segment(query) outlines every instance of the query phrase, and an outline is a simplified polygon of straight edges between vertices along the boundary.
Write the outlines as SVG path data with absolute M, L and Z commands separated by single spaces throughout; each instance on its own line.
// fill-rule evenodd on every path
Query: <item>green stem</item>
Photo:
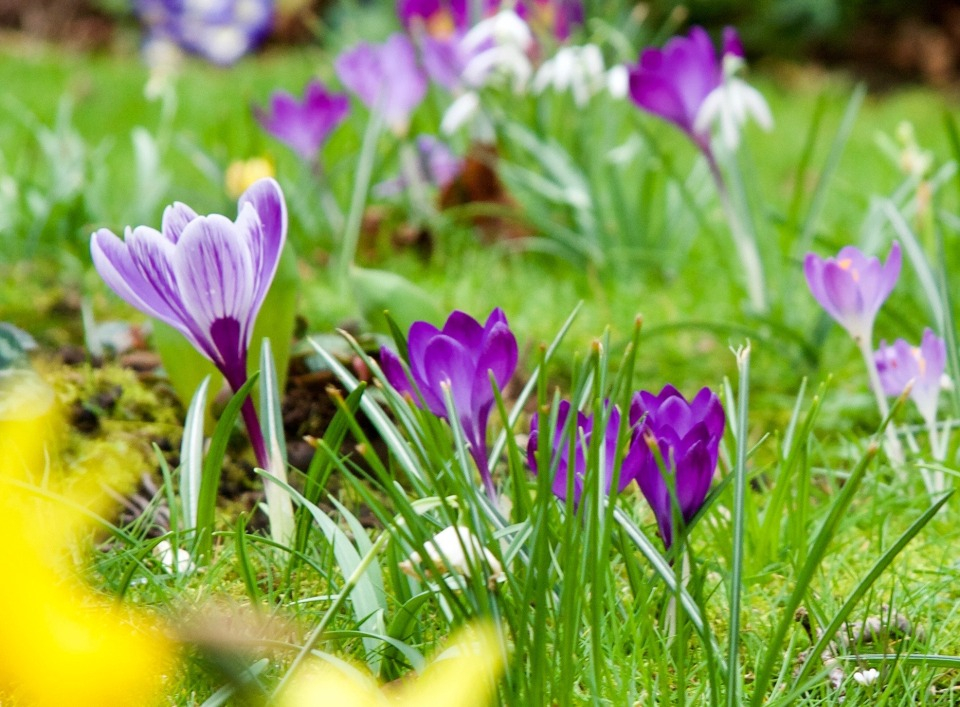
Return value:
M 871 344 L 872 336 L 872 330 L 869 336 L 855 340 L 863 357 L 867 370 L 871 388 L 874 394 L 880 414 L 882 419 L 886 419 L 891 412 L 886 398 L 875 362 Z M 894 424 L 891 420 L 885 430 L 886 441 L 885 448 L 888 456 L 893 463 L 899 465 L 904 462 L 904 453 Z

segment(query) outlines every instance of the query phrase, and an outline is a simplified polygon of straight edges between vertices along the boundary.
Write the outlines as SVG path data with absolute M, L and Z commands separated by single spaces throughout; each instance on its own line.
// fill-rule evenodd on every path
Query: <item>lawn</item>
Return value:
M 272 48 L 223 69 L 189 58 L 158 97 L 145 97 L 147 77 L 132 34 L 106 53 L 76 53 L 18 38 L 0 49 L 0 318 L 32 335 L 38 348 L 23 358 L 0 329 L 0 458 L 4 463 L 0 558 L 10 575 L 0 599 L 17 620 L 0 634 L 0 702 L 57 705 L 59 685 L 78 675 L 77 704 L 129 704 L 132 695 L 166 704 L 379 704 L 382 693 L 411 704 L 954 704 L 960 660 L 958 587 L 955 419 L 960 413 L 955 319 L 960 145 L 950 141 L 956 98 L 913 85 L 873 94 L 842 73 L 774 60 L 758 61 L 744 76 L 768 102 L 774 127 L 747 124 L 734 148 L 717 135 L 699 148 L 680 129 L 603 90 L 583 105 L 555 90 L 518 95 L 491 81 L 479 93 L 485 114 L 447 140 L 469 168 L 439 188 L 409 171 L 425 164 L 410 136 L 437 133 L 452 96 L 435 84 L 401 131 L 356 99 L 312 165 L 265 132 L 254 113 L 279 89 L 300 96 L 311 77 L 338 87 L 334 58 L 359 40 L 382 41 L 394 25 L 382 12 L 366 9 L 325 47 Z M 149 320 L 90 261 L 91 233 L 145 224 L 159 229 L 165 206 L 182 201 L 200 214 L 238 215 L 225 175 L 232 163 L 256 157 L 269 159 L 290 220 L 274 289 L 253 267 L 224 307 L 265 294 L 247 362 L 208 355 L 227 376 L 191 395 L 211 365 L 168 325 L 138 328 Z M 846 245 L 886 261 L 902 250 L 903 270 L 876 303 L 876 324 L 846 321 L 813 295 L 807 252 L 831 259 Z M 877 398 L 851 327 L 866 331 L 866 351 L 901 337 L 916 345 L 927 326 L 943 338 L 945 374 L 927 385 L 936 354 L 904 348 L 919 373 Z M 877 278 L 841 257 L 826 296 L 863 309 L 838 278 L 861 297 Z M 429 347 L 423 319 L 440 326 L 455 309 L 488 324 L 482 336 L 460 316 L 455 348 Z M 609 64 L 629 41 L 606 25 L 589 25 Z M 51 391 L 58 404 L 40 414 L 17 408 L 19 390 Z M 311 461 L 293 427 L 294 401 L 309 401 Z M 633 393 L 676 386 L 686 413 Z M 481 118 L 489 122 L 495 148 L 478 148 Z M 401 174 L 400 193 L 384 197 L 376 186 Z M 255 208 L 278 197 L 260 182 Z M 940 403 L 932 428 L 921 395 Z

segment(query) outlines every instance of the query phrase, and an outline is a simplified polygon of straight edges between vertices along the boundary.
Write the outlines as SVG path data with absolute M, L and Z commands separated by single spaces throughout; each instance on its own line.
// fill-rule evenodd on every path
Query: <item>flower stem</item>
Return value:
M 733 241 L 744 269 L 746 289 L 752 306 L 757 313 L 767 312 L 766 290 L 762 264 L 755 240 L 746 227 L 732 201 L 721 170 L 712 150 L 705 146 L 703 151 L 717 190 L 718 196 L 727 219 Z
M 875 396 L 878 408 L 883 420 L 890 415 L 890 410 L 880 379 L 874 358 L 871 344 L 872 332 L 869 336 L 857 339 L 857 343 L 866 365 L 871 388 Z M 888 456 L 893 463 L 898 465 L 904 463 L 904 453 L 895 426 L 892 421 L 887 426 L 885 431 L 886 437 L 885 447 Z

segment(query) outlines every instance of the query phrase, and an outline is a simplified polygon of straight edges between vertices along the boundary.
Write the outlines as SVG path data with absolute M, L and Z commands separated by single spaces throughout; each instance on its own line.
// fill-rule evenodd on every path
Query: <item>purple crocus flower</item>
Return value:
M 467 0 L 398 0 L 397 7 L 398 17 L 407 30 L 415 34 L 423 33 L 436 38 L 449 38 L 466 31 L 470 24 L 470 14 Z
M 594 432 L 594 416 L 577 411 L 576 423 L 567 423 L 572 406 L 565 400 L 560 402 L 557 413 L 556 430 L 552 439 L 553 447 L 552 457 L 556 460 L 557 467 L 552 486 L 553 493 L 561 500 L 567 500 L 567 492 L 572 483 L 574 507 L 579 505 L 587 469 L 587 456 Z M 621 414 L 618 408 L 611 410 L 604 434 L 602 456 L 605 492 L 609 494 L 614 474 Z M 635 438 L 622 461 L 617 491 L 622 491 L 638 475 L 643 457 L 642 445 Z M 533 473 L 538 473 L 537 452 L 539 446 L 538 417 L 532 419 L 528 448 L 528 462 Z M 574 435 L 574 447 L 575 457 L 572 466 L 569 459 L 570 446 L 570 434 Z M 573 476 L 572 482 L 569 476 L 572 470 Z
M 635 394 L 630 409 L 630 425 L 640 425 L 640 433 L 647 442 L 639 445 L 644 451 L 637 477 L 639 487 L 654 512 L 665 547 L 670 548 L 674 537 L 670 485 L 675 486 L 676 500 L 683 523 L 688 523 L 700 508 L 709 490 L 718 459 L 719 445 L 725 427 L 725 414 L 718 397 L 707 388 L 702 388 L 690 403 L 670 384 L 657 395 L 643 390 Z M 659 461 L 653 450 L 658 449 Z
M 692 27 L 688 37 L 673 37 L 663 49 L 647 48 L 641 53 L 638 64 L 629 67 L 629 85 L 631 98 L 640 108 L 673 123 L 687 134 L 703 152 L 710 154 L 710 126 L 697 126 L 697 119 L 704 102 L 711 93 L 722 86 L 724 78 L 722 62 L 728 55 L 742 59 L 744 49 L 734 28 L 725 28 L 723 56 L 719 59 L 708 34 L 702 27 Z
M 558 40 L 562 42 L 569 38 L 574 27 L 582 25 L 584 21 L 584 6 L 582 0 L 519 0 L 516 4 L 516 13 L 536 30 L 550 33 Z
M 885 341 L 881 340 L 879 349 L 875 352 L 875 359 L 881 383 L 885 394 L 892 397 L 902 395 L 908 384 L 912 384 L 910 396 L 914 401 L 924 420 L 930 423 L 936 419 L 939 395 L 946 364 L 946 349 L 944 340 L 927 327 L 924 331 L 920 346 L 912 346 L 903 339 L 899 339 L 892 345 L 888 346 Z
M 496 307 L 483 326 L 464 312 L 454 310 L 440 331 L 428 322 L 418 321 L 411 326 L 408 341 L 410 379 L 397 355 L 388 349 L 381 349 L 381 365 L 386 378 L 395 389 L 418 404 L 421 400 L 434 415 L 448 419 L 443 386 L 449 387 L 455 409 L 471 454 L 476 463 L 490 498 L 496 498 L 487 457 L 486 434 L 489 415 L 495 402 L 490 372 L 499 389 L 507 384 L 515 371 L 518 358 L 517 342 L 508 325 L 504 312 Z
M 149 41 L 164 41 L 173 43 L 216 64 L 225 65 L 232 64 L 260 43 L 268 34 L 272 26 L 274 11 L 274 0 L 137 0 L 136 10 L 149 35 Z
M 445 143 L 430 135 L 419 135 L 415 142 L 420 182 L 442 189 L 449 185 L 461 172 L 463 168 L 463 160 L 452 153 Z M 410 186 L 406 174 L 378 183 L 373 190 L 379 196 L 391 196 L 401 193 Z
M 346 95 L 330 93 L 320 81 L 311 81 L 306 87 L 302 102 L 287 92 L 279 91 L 272 94 L 269 109 L 254 108 L 254 112 L 257 119 L 266 131 L 290 147 L 305 161 L 310 162 L 316 159 L 318 150 L 333 130 L 346 116 L 349 111 L 349 100 Z
M 814 297 L 829 314 L 846 329 L 860 346 L 870 346 L 874 322 L 879 309 L 896 284 L 901 268 L 901 250 L 898 242 L 894 242 L 887 262 L 883 264 L 875 257 L 869 257 L 853 246 L 844 247 L 835 258 L 823 259 L 813 253 L 808 253 L 804 262 L 804 271 L 808 285 Z
M 108 229 L 101 229 L 92 235 L 91 250 L 94 267 L 112 290 L 133 306 L 179 330 L 197 350 L 215 364 L 235 392 L 247 380 L 246 359 L 255 319 L 272 282 L 286 237 L 287 215 L 283 194 L 278 184 L 272 179 L 259 179 L 239 199 L 239 215 L 234 222 L 220 215 L 201 216 L 180 202 L 164 210 L 161 233 L 145 225 L 127 230 L 123 241 Z M 248 398 L 242 410 L 259 464 L 266 469 L 269 461 L 254 409 Z
M 378 45 L 362 42 L 339 56 L 335 62 L 335 70 L 342 83 L 362 100 L 369 109 L 380 111 L 386 123 L 397 132 L 402 133 L 406 131 L 410 115 L 423 99 L 427 89 L 427 77 L 417 63 L 415 49 L 409 38 L 396 32 L 383 44 Z

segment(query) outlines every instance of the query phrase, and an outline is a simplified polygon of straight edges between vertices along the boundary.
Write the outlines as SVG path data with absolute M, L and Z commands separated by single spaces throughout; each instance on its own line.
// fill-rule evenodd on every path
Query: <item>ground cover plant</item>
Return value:
M 955 325 L 960 139 L 949 99 L 917 89 L 880 97 L 843 78 L 776 64 L 754 74 L 735 27 L 718 32 L 645 19 L 636 9 L 536 0 L 513 4 L 406 1 L 394 7 L 345 5 L 330 9 L 324 47 L 256 49 L 283 7 L 138 2 L 145 66 L 122 41 L 113 55 L 77 55 L 23 41 L 0 55 L 0 219 L 3 283 L 0 287 L 0 600 L 0 701 L 4 704 L 640 704 L 954 704 L 957 699 L 956 478 L 960 366 Z

